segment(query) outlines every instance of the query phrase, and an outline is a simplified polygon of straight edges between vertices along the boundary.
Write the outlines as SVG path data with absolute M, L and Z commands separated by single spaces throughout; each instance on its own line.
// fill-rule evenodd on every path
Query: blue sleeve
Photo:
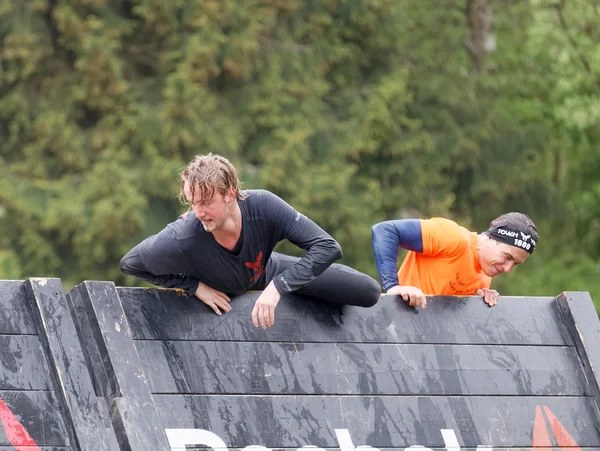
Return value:
M 417 219 L 408 219 L 404 220 L 392 220 L 379 223 L 372 227 L 372 244 L 377 268 L 383 288 L 387 290 L 399 284 L 396 265 L 397 261 L 399 247 L 412 251 L 419 252 L 423 251 L 422 235 L 420 221 Z

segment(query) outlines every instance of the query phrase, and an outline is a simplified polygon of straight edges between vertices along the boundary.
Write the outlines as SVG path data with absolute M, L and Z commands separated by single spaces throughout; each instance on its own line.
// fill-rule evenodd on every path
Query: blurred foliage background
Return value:
M 85 279 L 112 280 L 119 284 L 140 284 L 119 272 L 118 261 L 132 246 L 173 220 L 185 209 L 177 201 L 177 173 L 196 153 L 217 152 L 229 157 L 241 171 L 245 187 L 271 189 L 329 231 L 343 245 L 345 263 L 376 277 L 370 238 L 373 223 L 394 218 L 449 216 L 472 230 L 483 231 L 494 217 L 511 210 L 530 214 L 541 234 L 538 250 L 524 267 L 494 280 L 494 286 L 504 295 L 555 295 L 564 290 L 589 291 L 600 307 L 600 3 L 588 0 L 140 0 L 4 0 L 0 6 L 0 279 L 20 279 L 34 276 L 61 277 L 67 288 Z M 298 254 L 292 245 L 283 243 L 280 250 Z

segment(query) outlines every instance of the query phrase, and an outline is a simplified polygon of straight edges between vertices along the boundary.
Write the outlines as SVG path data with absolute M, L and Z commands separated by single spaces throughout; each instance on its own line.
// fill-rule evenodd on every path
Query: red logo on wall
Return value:
M 570 451 L 581 451 L 581 449 L 574 439 L 547 406 L 543 406 L 543 412 L 541 406 L 537 406 L 536 410 L 533 433 L 532 447 L 542 448 L 552 450 L 553 446 L 550 436 L 549 430 L 551 430 L 556 441 L 556 445 L 561 448 L 570 448 Z M 550 428 L 547 427 L 544 417 L 544 412 L 548 421 Z
M 15 447 L 17 451 L 40 451 L 40 449 L 7 405 L 0 399 L 0 419 L 4 428 L 5 433 L 11 445 Z

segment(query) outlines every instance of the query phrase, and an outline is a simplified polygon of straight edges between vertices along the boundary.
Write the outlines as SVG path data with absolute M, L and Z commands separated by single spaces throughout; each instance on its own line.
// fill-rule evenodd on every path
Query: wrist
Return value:
M 271 281 L 267 286 L 265 289 L 265 291 L 267 291 L 272 294 L 277 296 L 278 300 L 281 295 L 281 294 L 278 289 L 273 280 L 271 280 Z
M 400 285 L 398 279 L 394 280 L 393 279 L 391 280 L 384 281 L 387 282 L 383 284 L 383 287 L 385 291 L 389 291 L 391 289 Z
M 205 285 L 202 282 L 198 281 L 198 284 L 194 294 L 196 295 L 194 296 L 198 296 L 200 292 L 204 289 Z

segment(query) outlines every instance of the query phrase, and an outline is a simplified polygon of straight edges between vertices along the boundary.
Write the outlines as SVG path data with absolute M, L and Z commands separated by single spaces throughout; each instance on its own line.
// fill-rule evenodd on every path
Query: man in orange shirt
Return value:
M 534 250 L 539 237 L 536 227 L 528 216 L 517 212 L 512 212 L 496 218 L 486 232 L 479 234 L 472 232 L 452 221 L 444 218 L 395 220 L 382 222 L 372 227 L 373 248 L 377 267 L 384 290 L 389 294 L 398 294 L 412 306 L 427 307 L 426 295 L 481 295 L 487 304 L 494 306 L 499 296 L 498 292 L 490 289 L 492 278 L 500 274 L 510 272 L 516 265 L 524 263 Z M 398 272 L 395 272 L 399 246 L 409 251 Z

